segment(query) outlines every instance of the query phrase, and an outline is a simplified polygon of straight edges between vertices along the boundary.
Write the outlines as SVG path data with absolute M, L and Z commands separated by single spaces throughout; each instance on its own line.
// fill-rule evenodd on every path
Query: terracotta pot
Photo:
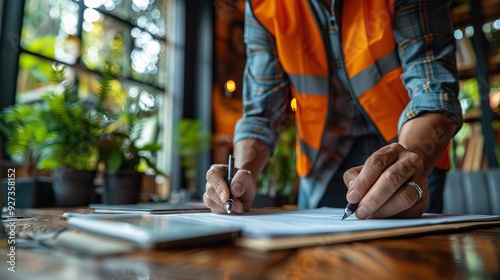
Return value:
M 94 188 L 94 184 L 93 183 L 96 173 L 95 171 L 81 170 L 76 170 L 69 168 L 59 168 L 52 171 L 52 181 L 54 196 L 54 202 L 56 207 L 69 207 L 86 206 L 90 204 L 91 194 Z
M 123 169 L 118 171 L 114 173 L 110 173 L 106 172 L 104 176 L 104 182 L 102 196 L 102 202 L 105 204 L 134 204 L 138 203 L 140 198 L 142 178 L 143 174 L 133 169 Z

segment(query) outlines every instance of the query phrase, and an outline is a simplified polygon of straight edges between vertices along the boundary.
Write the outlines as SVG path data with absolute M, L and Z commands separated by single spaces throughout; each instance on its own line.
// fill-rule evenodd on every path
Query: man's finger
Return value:
M 373 184 L 367 193 L 363 197 L 360 203 L 364 206 L 367 211 L 367 215 L 377 212 L 384 204 L 390 203 L 388 201 L 416 172 L 416 167 L 411 165 L 405 160 L 400 159 L 383 171 L 383 172 Z M 402 207 L 401 210 L 405 210 L 409 207 L 405 205 L 406 208 Z M 397 208 L 399 206 L 395 205 L 393 206 Z
M 348 188 L 349 191 L 350 189 L 350 185 L 349 183 L 355 179 L 359 174 L 363 166 L 357 166 L 352 168 L 351 168 L 346 171 L 345 172 L 343 175 L 343 179 L 345 184 Z
M 239 197 L 243 195 L 247 190 L 249 188 L 253 186 L 254 184 L 254 180 L 249 171 L 245 170 L 238 170 L 234 176 L 232 180 L 230 188 L 231 188 L 231 192 L 235 197 Z
M 219 195 L 213 187 L 208 181 L 206 184 L 206 189 L 205 193 L 211 200 L 219 205 L 222 205 L 222 201 Z
M 412 186 L 408 183 L 405 184 L 388 200 L 386 204 L 377 210 L 371 217 L 376 218 L 385 218 L 389 217 L 398 218 L 415 218 L 421 216 L 421 214 L 427 207 L 428 202 L 429 198 L 424 192 L 425 187 L 420 187 L 427 185 L 427 181 L 417 184 L 418 188 Z M 422 195 L 420 198 L 418 189 L 422 190 Z
M 213 188 L 215 192 L 221 201 L 226 201 L 229 197 L 229 188 L 225 180 L 225 175 L 227 171 L 227 166 L 223 165 L 212 165 L 210 169 L 206 172 L 206 179 L 209 184 L 211 188 Z M 212 198 L 212 194 L 211 195 Z
M 378 179 L 381 174 L 398 159 L 399 152 L 404 151 L 404 148 L 397 144 L 392 144 L 383 147 L 375 152 L 368 158 L 356 177 L 351 181 L 353 182 L 348 181 L 349 186 L 349 192 L 352 192 L 356 194 L 356 196 L 364 197 L 375 183 Z M 348 193 L 347 200 L 352 203 L 357 201 L 351 201 Z
M 226 212 L 224 208 L 220 206 L 220 201 L 214 201 L 218 199 L 219 199 L 217 195 L 215 195 L 215 191 L 212 187 L 207 187 L 206 190 L 208 190 L 204 193 L 203 198 L 204 203 L 213 213 L 217 213 L 222 214 Z M 209 185 L 208 181 L 206 185 Z

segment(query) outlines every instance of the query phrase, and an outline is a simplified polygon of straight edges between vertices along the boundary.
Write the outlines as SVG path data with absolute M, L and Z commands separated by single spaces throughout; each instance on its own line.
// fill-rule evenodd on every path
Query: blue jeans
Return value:
M 367 158 L 376 150 L 385 145 L 379 137 L 375 135 L 357 137 L 348 155 L 344 160 L 336 173 L 335 173 L 317 207 L 325 206 L 330 207 L 344 208 L 346 206 L 347 202 L 346 198 L 347 188 L 343 180 L 343 175 L 347 169 L 349 169 L 355 166 L 363 165 Z M 430 203 L 426 212 L 433 213 L 441 213 L 443 206 L 443 197 L 444 185 L 447 171 L 435 168 L 433 168 L 428 177 L 428 189 L 430 196 Z

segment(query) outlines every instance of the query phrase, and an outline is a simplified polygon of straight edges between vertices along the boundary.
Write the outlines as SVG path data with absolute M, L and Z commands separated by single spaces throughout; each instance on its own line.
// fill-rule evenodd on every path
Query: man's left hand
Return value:
M 383 147 L 372 154 L 366 161 L 364 165 L 351 168 L 344 173 L 344 181 L 348 188 L 347 197 L 348 203 L 358 203 L 358 207 L 355 214 L 358 219 L 379 218 L 415 218 L 421 216 L 427 208 L 430 200 L 428 192 L 427 174 L 424 167 L 424 162 L 419 154 L 407 150 L 400 144 L 394 143 Z

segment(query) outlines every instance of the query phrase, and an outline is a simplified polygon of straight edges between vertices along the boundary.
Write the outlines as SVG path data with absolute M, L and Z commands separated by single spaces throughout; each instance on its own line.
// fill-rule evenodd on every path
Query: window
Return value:
M 165 13 L 167 1 L 159 0 L 52 0 L 48 1 L 26 0 L 20 40 L 19 70 L 17 87 L 16 102 L 30 101 L 30 93 L 50 83 L 52 62 L 60 62 L 71 66 L 71 77 L 81 82 L 79 94 L 84 95 L 91 94 L 97 74 L 103 70 L 106 63 L 110 64 L 113 73 L 125 89 L 124 93 L 132 97 L 148 94 L 161 100 L 164 91 L 166 79 L 166 42 Z
M 134 98 L 146 108 L 159 106 L 158 112 L 151 116 L 150 137 L 157 137 L 164 147 L 161 154 L 157 154 L 157 164 L 169 173 L 172 190 L 183 187 L 179 155 L 175 153 L 172 132 L 175 124 L 183 118 L 201 118 L 207 130 L 211 131 L 211 112 L 213 17 L 215 2 L 211 0 L 63 0 L 16 0 L 12 1 L 0 1 L 1 18 L 0 41 L 0 109 L 18 102 L 33 102 L 40 98 L 40 94 L 50 89 L 51 69 L 54 62 L 62 63 L 70 69 L 68 77 L 76 82 L 80 96 L 92 98 L 97 89 L 97 80 L 106 62 L 111 63 L 113 72 L 117 78 L 115 87 L 123 89 L 120 96 L 114 99 L 119 107 L 128 98 Z M 204 173 L 211 163 L 208 151 L 201 164 L 199 175 L 200 188 L 204 188 Z
M 106 64 L 111 65 L 111 70 L 116 79 L 112 85 L 115 95 L 111 104 L 117 108 L 129 105 L 135 110 L 146 112 L 147 118 L 143 136 L 145 141 L 161 138 L 165 139 L 163 127 L 171 125 L 164 123 L 170 121 L 167 115 L 161 112 L 162 108 L 168 108 L 169 97 L 167 93 L 167 62 L 172 51 L 167 43 L 167 14 L 172 13 L 168 10 L 174 1 L 170 0 L 27 0 L 18 2 L 23 4 L 10 3 L 5 5 L 19 5 L 22 10 L 22 19 L 19 36 L 9 37 L 17 40 L 20 49 L 16 52 L 18 65 L 15 86 L 15 103 L 37 102 L 42 95 L 56 85 L 51 83 L 53 66 L 55 62 L 67 66 L 67 79 L 74 82 L 78 87 L 78 94 L 83 97 L 92 99 L 98 90 L 98 79 Z M 163 158 L 168 158 L 168 151 L 164 151 Z M 169 146 L 164 144 L 164 150 Z

